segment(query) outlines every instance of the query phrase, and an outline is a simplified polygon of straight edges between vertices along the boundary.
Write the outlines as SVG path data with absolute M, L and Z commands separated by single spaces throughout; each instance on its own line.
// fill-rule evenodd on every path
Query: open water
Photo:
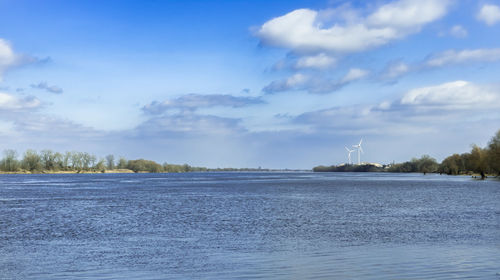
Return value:
M 0 279 L 325 279 L 500 279 L 500 181 L 480 181 L 465 177 L 414 174 L 340 173 L 190 173 L 186 174 L 0 175 Z

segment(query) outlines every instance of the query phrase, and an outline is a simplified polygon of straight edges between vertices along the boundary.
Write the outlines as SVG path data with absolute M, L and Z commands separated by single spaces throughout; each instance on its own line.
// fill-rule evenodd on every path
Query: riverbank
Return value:
M 189 173 L 196 172 L 200 173 L 207 172 L 311 172 L 311 170 L 303 170 L 281 169 L 254 169 L 244 168 L 240 169 L 234 168 L 218 168 L 214 169 L 208 169 L 201 171 L 190 171 L 160 172 L 139 171 L 135 172 L 134 170 L 126 169 L 102 170 L 86 170 L 76 171 L 72 170 L 66 171 L 50 171 L 52 170 L 34 171 L 32 172 L 24 170 L 16 171 L 12 172 L 0 171 L 0 175 L 5 174 L 114 174 L 137 173 Z
M 0 174 L 92 174 L 113 173 L 136 173 L 132 170 L 128 169 L 114 169 L 112 170 L 60 170 L 56 171 L 52 170 L 34 171 L 23 170 L 17 171 L 12 172 L 0 171 Z

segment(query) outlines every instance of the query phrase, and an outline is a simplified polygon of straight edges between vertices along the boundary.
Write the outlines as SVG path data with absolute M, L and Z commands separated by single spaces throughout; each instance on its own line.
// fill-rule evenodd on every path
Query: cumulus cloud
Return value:
M 298 9 L 265 22 L 256 30 L 255 35 L 260 38 L 261 44 L 271 46 L 284 48 L 290 50 L 287 58 L 275 64 L 274 69 L 279 70 L 286 68 L 290 69 L 296 73 L 286 78 L 274 81 L 263 88 L 264 92 L 269 93 L 280 92 L 290 90 L 304 90 L 315 93 L 324 93 L 333 92 L 353 81 L 358 80 L 366 76 L 369 72 L 354 69 L 343 78 L 334 80 L 329 70 L 337 65 L 344 55 L 369 50 L 389 43 L 420 31 L 423 26 L 439 19 L 447 13 L 450 1 L 446 0 L 399 0 L 377 6 L 371 12 L 367 13 L 362 9 L 352 8 L 349 4 L 333 9 L 318 10 L 304 9 Z M 410 71 L 410 66 L 401 63 L 397 65 L 392 65 L 383 76 L 392 79 Z
M 292 121 L 297 124 L 306 125 L 316 131 L 327 130 L 334 130 L 341 133 L 360 133 L 381 134 L 388 133 L 405 134 L 409 133 L 414 134 L 431 130 L 438 131 L 443 124 L 461 122 L 465 120 L 490 117 L 494 115 L 500 116 L 498 112 L 500 108 L 500 90 L 486 86 L 479 85 L 466 81 L 455 81 L 446 83 L 409 90 L 401 98 L 390 101 L 385 101 L 378 104 L 361 104 L 343 107 L 335 107 L 304 113 L 295 117 Z
M 51 86 L 46 83 L 48 82 L 41 82 L 37 84 L 31 84 L 32 89 L 33 88 L 45 90 L 48 92 L 56 94 L 60 94 L 63 93 L 63 89 L 57 86 L 53 85 Z
M 0 111 L 15 111 L 33 109 L 41 106 L 41 101 L 36 98 L 31 96 L 22 98 L 19 98 L 11 94 L 5 93 L 0 92 Z
M 469 82 L 459 80 L 438 85 L 419 88 L 411 90 L 404 95 L 400 103 L 404 105 L 431 107 L 438 107 L 442 109 L 469 109 L 473 108 L 480 109 L 493 106 L 500 107 L 498 103 L 499 99 L 498 93 L 484 87 L 481 87 Z
M 171 110 L 190 111 L 194 111 L 200 108 L 205 108 L 221 106 L 224 107 L 231 107 L 236 108 L 259 104 L 263 104 L 265 102 L 259 98 L 251 97 L 239 97 L 231 95 L 215 94 L 210 95 L 194 94 L 187 94 L 174 99 L 170 99 L 163 101 L 154 101 L 142 108 L 143 112 L 154 115 L 162 114 Z
M 500 21 L 500 7 L 495 5 L 490 4 L 486 4 L 482 6 L 477 15 L 478 20 L 485 22 L 488 25 L 493 25 Z
M 471 62 L 491 62 L 500 60 L 500 48 L 493 48 L 491 49 L 483 49 L 463 50 L 459 51 L 455 50 L 448 50 L 431 56 L 423 63 L 427 66 L 434 67 L 446 66 L 445 65 L 462 63 Z
M 458 38 L 463 38 L 467 37 L 468 33 L 468 32 L 463 26 L 459 25 L 454 25 L 450 30 L 450 34 L 455 37 Z
M 419 31 L 422 26 L 438 19 L 446 14 L 449 1 L 425 0 L 401 0 L 383 5 L 367 16 L 349 20 L 329 18 L 323 13 L 308 9 L 299 9 L 282 16 L 269 20 L 260 27 L 256 33 L 263 44 L 291 49 L 296 52 L 331 52 L 342 53 L 357 52 L 384 45 L 394 40 L 402 38 L 408 35 Z

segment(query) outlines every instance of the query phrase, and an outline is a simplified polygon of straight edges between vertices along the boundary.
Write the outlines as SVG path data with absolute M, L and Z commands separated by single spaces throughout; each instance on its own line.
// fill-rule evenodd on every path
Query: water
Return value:
M 187 174 L 0 175 L 0 279 L 269 279 L 500 279 L 500 181 L 479 181 L 464 177 L 452 177 L 435 175 L 328 173 L 191 173 Z

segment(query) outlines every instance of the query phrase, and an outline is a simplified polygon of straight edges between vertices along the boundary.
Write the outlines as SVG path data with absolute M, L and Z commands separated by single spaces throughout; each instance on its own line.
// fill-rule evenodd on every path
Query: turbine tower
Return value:
M 362 142 L 362 138 L 359 143 L 360 144 L 354 145 L 352 147 L 357 149 L 358 153 L 358 165 L 362 164 L 361 163 L 360 156 L 361 153 L 364 153 L 362 148 L 361 146 Z
M 351 153 L 355 151 L 356 150 L 350 150 L 349 148 L 345 147 L 346 151 L 347 149 L 348 155 L 348 164 L 350 165 L 352 164 Z

